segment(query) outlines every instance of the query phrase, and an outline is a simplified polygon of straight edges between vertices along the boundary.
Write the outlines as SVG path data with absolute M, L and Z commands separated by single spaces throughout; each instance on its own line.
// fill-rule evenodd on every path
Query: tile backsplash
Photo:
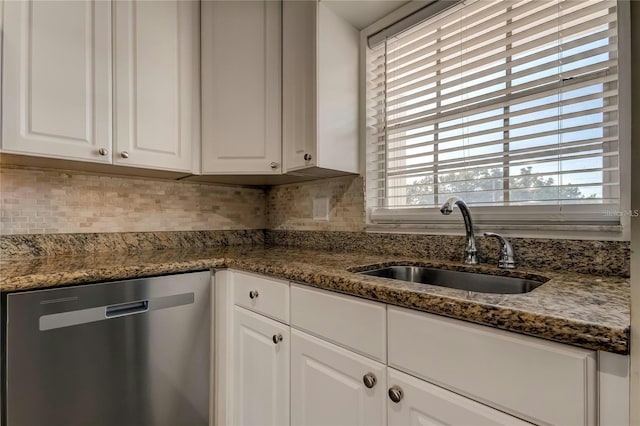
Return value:
M 262 244 L 266 229 L 266 244 L 334 251 L 364 251 L 383 255 L 414 256 L 455 261 L 459 259 L 464 243 L 463 236 L 365 233 L 364 181 L 358 175 L 276 186 L 266 189 L 123 177 L 101 176 L 71 172 L 38 169 L 3 167 L 0 172 L 0 251 L 14 257 L 58 254 L 73 247 L 75 251 L 89 252 L 122 246 L 129 250 L 245 244 Z M 564 269 L 591 274 L 628 276 L 630 249 L 628 242 L 511 238 L 521 264 L 531 268 Z M 496 263 L 498 250 L 495 242 L 479 238 L 478 242 L 487 263 Z M 313 198 L 329 199 L 328 220 L 313 220 Z M 180 231 L 203 231 L 187 233 Z
M 122 232 L 214 230 L 259 229 L 265 228 L 265 190 L 258 188 L 249 188 L 126 177 L 101 176 L 72 172 L 10 167 L 3 166 L 0 170 L 0 235 L 20 234 Z
M 267 228 L 275 230 L 285 230 L 344 231 L 356 232 L 365 230 L 364 182 L 361 176 L 346 176 L 341 177 L 301 183 L 282 185 L 269 188 L 266 193 L 267 205 Z M 313 198 L 329 198 L 329 220 L 313 220 L 313 202 Z

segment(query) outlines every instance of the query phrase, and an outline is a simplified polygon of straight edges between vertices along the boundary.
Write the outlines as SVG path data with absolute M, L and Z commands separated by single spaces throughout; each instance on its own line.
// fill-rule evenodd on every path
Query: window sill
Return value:
M 629 237 L 621 225 L 586 225 L 564 224 L 492 224 L 474 223 L 474 230 L 476 235 L 481 235 L 485 232 L 497 232 L 507 237 L 516 238 L 572 239 L 579 240 L 597 240 L 628 241 Z M 383 224 L 367 223 L 365 232 L 378 233 L 398 233 L 444 235 L 465 235 L 462 219 L 459 224 L 449 223 L 426 223 L 422 224 L 414 223 L 387 223 Z

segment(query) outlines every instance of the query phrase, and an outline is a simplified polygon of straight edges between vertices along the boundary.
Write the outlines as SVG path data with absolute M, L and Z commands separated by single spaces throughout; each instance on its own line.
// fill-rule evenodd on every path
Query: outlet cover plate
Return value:
M 322 221 L 329 221 L 329 197 L 313 197 L 313 220 Z

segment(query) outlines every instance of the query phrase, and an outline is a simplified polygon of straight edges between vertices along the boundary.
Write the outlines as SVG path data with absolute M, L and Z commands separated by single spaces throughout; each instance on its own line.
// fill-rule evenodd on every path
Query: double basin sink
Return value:
M 529 292 L 543 284 L 544 280 L 535 280 L 515 277 L 451 270 L 420 266 L 398 265 L 360 271 L 360 274 L 404 281 L 408 282 L 426 284 L 470 291 L 483 293 L 504 294 L 520 294 Z

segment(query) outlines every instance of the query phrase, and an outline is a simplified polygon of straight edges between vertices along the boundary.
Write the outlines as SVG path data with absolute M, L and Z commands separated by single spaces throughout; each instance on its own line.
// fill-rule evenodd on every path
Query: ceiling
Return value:
M 322 2 L 336 14 L 344 19 L 356 28 L 360 30 L 365 28 L 396 9 L 410 2 L 406 0 L 322 0 Z

